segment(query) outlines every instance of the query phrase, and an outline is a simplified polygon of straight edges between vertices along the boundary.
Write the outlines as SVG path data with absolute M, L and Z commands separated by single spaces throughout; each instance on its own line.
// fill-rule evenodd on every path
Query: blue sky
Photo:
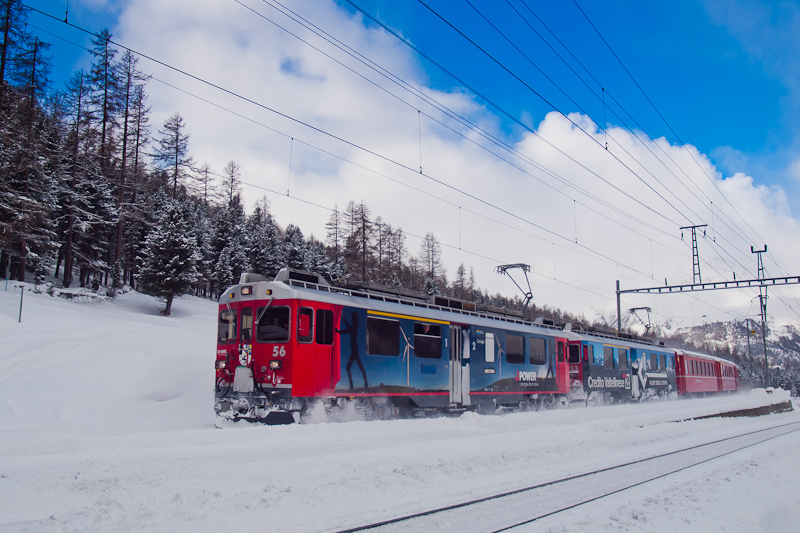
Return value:
M 790 165 L 800 157 L 800 38 L 800 5 L 796 2 L 719 1 L 662 3 L 658 2 L 580 0 L 580 6 L 680 138 L 713 157 L 720 170 L 727 174 L 743 172 L 766 184 L 779 183 L 788 189 L 795 212 L 800 208 L 798 181 L 790 178 Z M 552 108 L 464 39 L 420 3 L 377 0 L 359 0 L 354 3 L 403 35 L 432 57 L 515 116 L 534 125 Z M 540 74 L 465 2 L 433 0 L 427 4 L 477 42 L 564 112 L 584 110 L 598 123 L 602 123 L 604 107 L 503 1 L 472 3 L 522 48 L 575 102 L 570 101 Z M 607 90 L 652 137 L 664 136 L 673 143 L 678 142 L 573 2 L 516 2 L 512 3 L 566 58 L 567 54 L 525 7 L 526 3 Z M 69 3 L 69 21 L 88 29 L 115 28 L 119 14 L 127 3 L 99 0 L 40 0 L 32 5 L 62 19 Z M 64 79 L 82 60 L 80 51 L 52 37 L 55 80 Z M 30 22 L 83 45 L 88 39 L 76 31 L 33 13 Z M 433 88 L 452 89 L 460 84 L 426 61 L 420 60 Z M 597 91 L 597 86 L 570 57 L 571 63 Z M 340 0 L 341 8 L 355 14 L 355 8 Z M 608 108 L 605 120 L 620 125 Z M 520 129 L 505 118 L 506 127 L 512 131 Z
M 800 48 L 800 4 L 738 0 L 672 3 L 584 0 L 553 2 L 509 0 L 586 81 L 579 79 L 503 0 L 424 0 L 427 5 L 494 57 L 493 61 L 419 1 L 352 0 L 357 5 L 458 76 L 458 82 L 402 44 L 344 0 L 278 0 L 424 92 L 459 111 L 574 185 L 554 180 L 525 163 L 510 167 L 476 146 L 442 129 L 415 109 L 448 123 L 437 111 L 399 89 L 275 10 L 272 0 L 69 0 L 69 21 L 94 31 L 107 26 L 122 43 L 390 158 L 471 193 L 471 198 L 394 167 L 286 120 L 144 60 L 140 66 L 156 78 L 148 85 L 155 132 L 166 117 L 177 111 L 187 119 L 194 155 L 220 170 L 230 158 L 239 162 L 252 186 L 243 190 L 250 205 L 264 192 L 258 186 L 292 193 L 328 207 L 363 198 L 379 216 L 409 232 L 408 251 L 416 253 L 414 237 L 432 229 L 445 246 L 444 257 L 451 275 L 460 261 L 475 266 L 479 285 L 510 293 L 492 270 L 498 262 L 529 262 L 539 278 L 536 291 L 552 306 L 605 310 L 615 278 L 627 286 L 648 286 L 656 280 L 691 282 L 691 249 L 677 227 L 691 223 L 709 223 L 709 239 L 700 241 L 704 280 L 756 277 L 750 246 L 770 245 L 768 275 L 792 275 L 800 259 L 794 245 L 800 237 Z M 752 293 L 661 309 L 661 316 L 741 316 L 752 311 Z M 324 236 L 325 211 L 297 204 L 294 197 L 268 195 L 272 210 L 283 224 L 298 223 L 305 233 Z M 91 61 L 82 50 L 45 35 L 53 43 L 54 77 L 58 83 Z M 29 23 L 88 47 L 87 35 L 34 13 Z M 68 0 L 39 0 L 34 6 L 63 19 Z M 633 142 L 622 121 L 637 133 L 668 140 L 669 146 Z M 644 90 L 646 99 L 580 10 L 584 12 Z M 800 301 L 788 293 L 783 304 L 789 317 L 798 317 Z M 584 167 L 560 156 L 537 140 L 547 138 Z M 524 57 L 473 9 L 479 10 L 529 58 Z M 607 139 L 592 123 L 609 127 L 609 153 L 597 148 Z M 262 17 L 269 19 L 318 47 L 314 50 Z M 682 176 L 666 169 L 679 164 L 694 184 L 681 183 Z M 670 154 L 666 165 L 652 158 L 663 148 Z M 639 159 L 622 166 L 623 147 Z M 475 201 L 479 197 L 503 208 L 507 214 Z M 626 214 L 607 212 L 608 205 L 619 205 Z M 571 117 L 572 124 L 552 112 L 554 107 Z M 566 48 L 556 42 L 542 24 L 555 33 Z M 653 219 L 645 204 L 664 217 Z M 608 91 L 604 107 L 600 87 Z M 635 225 L 623 217 L 636 214 Z M 569 54 L 575 54 L 591 77 Z M 697 148 L 690 153 L 680 142 Z

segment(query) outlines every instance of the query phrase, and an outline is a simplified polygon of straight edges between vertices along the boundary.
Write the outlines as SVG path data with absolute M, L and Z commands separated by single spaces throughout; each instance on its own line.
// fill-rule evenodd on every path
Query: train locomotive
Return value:
M 613 402 L 737 390 L 738 370 L 733 363 L 697 353 L 674 350 L 634 336 L 585 330 L 577 325 L 558 326 L 541 319 L 532 322 L 500 310 L 481 307 L 472 302 L 437 296 L 428 296 L 376 286 L 339 287 L 328 284 L 320 275 L 283 268 L 272 282 L 256 274 L 242 274 L 240 282 L 220 295 L 216 360 L 215 411 L 220 418 L 277 424 L 297 422 L 320 405 L 330 417 L 351 408 L 360 418 L 379 419 L 475 410 L 482 413 Z

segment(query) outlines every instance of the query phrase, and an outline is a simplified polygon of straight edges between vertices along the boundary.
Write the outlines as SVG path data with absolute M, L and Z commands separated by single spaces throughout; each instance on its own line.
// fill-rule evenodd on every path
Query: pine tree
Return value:
M 265 198 L 262 203 L 256 206 L 253 213 L 247 220 L 246 229 L 249 268 L 254 272 L 268 276 L 274 276 L 285 263 L 283 251 L 283 237 L 280 229 L 269 212 L 267 203 Z
M 247 271 L 247 260 L 246 219 L 240 197 L 237 193 L 225 208 L 219 210 L 214 233 L 213 248 L 214 252 L 212 286 L 212 292 L 217 294 L 237 281 L 241 273 Z
M 286 227 L 284 235 L 285 265 L 293 269 L 303 270 L 307 268 L 306 260 L 307 250 L 308 247 L 301 230 L 296 226 L 291 224 Z
M 166 206 L 146 241 L 146 253 L 140 274 L 141 289 L 145 292 L 166 300 L 166 305 L 162 315 L 170 316 L 174 297 L 185 294 L 191 290 L 198 277 L 197 264 L 201 259 L 186 205 L 171 200 Z

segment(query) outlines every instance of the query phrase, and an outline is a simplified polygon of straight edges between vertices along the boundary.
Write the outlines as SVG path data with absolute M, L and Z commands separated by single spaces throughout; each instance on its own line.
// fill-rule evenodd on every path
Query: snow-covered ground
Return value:
M 11 282 L 6 292 L 0 284 L 0 531 L 222 531 L 333 531 L 493 494 L 779 424 L 800 421 L 798 411 L 765 417 L 687 420 L 694 417 L 785 400 L 783 391 L 768 396 L 763 391 L 716 398 L 489 416 L 468 413 L 456 418 L 316 424 L 266 427 L 245 425 L 215 429 L 212 409 L 215 303 L 187 297 L 176 300 L 171 318 L 158 315 L 163 305 L 137 293 L 120 294 L 113 302 L 70 301 L 45 294 L 25 293 L 22 320 L 18 323 L 20 290 Z M 800 431 L 539 521 L 524 531 L 794 531 L 800 524 Z

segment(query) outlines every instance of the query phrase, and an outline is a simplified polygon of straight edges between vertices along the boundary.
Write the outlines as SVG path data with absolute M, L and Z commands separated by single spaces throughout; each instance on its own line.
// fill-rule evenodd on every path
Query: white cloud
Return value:
M 800 182 L 800 159 L 797 159 L 790 165 L 789 169 L 789 173 L 792 178 L 796 181 Z
M 769 239 L 770 250 L 781 267 L 791 270 L 800 263 L 800 228 L 788 209 L 783 189 L 754 186 L 752 178 L 738 174 L 723 180 L 706 156 L 692 147 L 674 147 L 662 139 L 644 144 L 624 129 L 610 128 L 607 153 L 604 136 L 588 118 L 576 114 L 570 117 L 581 129 L 553 112 L 538 125 L 537 136 L 526 134 L 515 146 L 529 162 L 490 146 L 524 173 L 417 112 L 418 108 L 453 127 L 453 121 L 256 1 L 249 4 L 360 73 L 367 81 L 234 3 L 208 0 L 131 0 L 114 32 L 122 43 L 296 119 L 292 120 L 144 60 L 141 66 L 158 78 L 247 117 L 241 118 L 156 82 L 149 85 L 154 131 L 174 112 L 182 113 L 191 132 L 190 149 L 199 162 L 206 160 L 218 171 L 232 158 L 241 164 L 244 180 L 282 194 L 267 194 L 279 223 L 299 225 L 305 234 L 323 238 L 329 212 L 286 197 L 285 193 L 328 207 L 363 200 L 384 220 L 417 236 L 432 230 L 445 246 L 443 256 L 451 276 L 460 262 L 474 266 L 478 283 L 493 292 L 516 293 L 509 280 L 493 273 L 493 267 L 504 262 L 525 262 L 533 265 L 534 302 L 592 315 L 593 309 L 613 311 L 616 279 L 626 288 L 692 282 L 692 260 L 688 234 L 681 242 L 679 226 L 708 223 L 708 237 L 699 241 L 704 281 L 755 276 L 755 258 L 748 252 L 756 233 Z M 425 87 L 426 75 L 410 51 L 384 32 L 365 28 L 358 17 L 350 17 L 332 2 L 297 0 L 290 7 L 412 85 L 502 138 L 497 119 L 464 93 L 441 93 Z M 721 291 L 703 294 L 700 300 L 687 296 L 626 296 L 623 307 L 652 306 L 656 320 L 671 316 L 727 320 L 748 311 L 753 292 Z M 388 161 L 323 134 L 296 121 L 305 123 L 392 160 Z M 251 206 L 265 191 L 245 186 L 245 198 Z M 419 174 L 419 167 L 435 179 L 469 193 L 469 197 Z M 411 254 L 418 253 L 419 241 L 411 236 L 406 243 Z M 781 306 L 771 301 L 771 312 L 787 317 Z M 470 139 L 486 145 L 474 132 L 463 132 Z M 409 105 L 375 87 L 385 87 Z M 566 158 L 541 138 L 575 158 Z M 419 188 L 445 201 L 412 190 Z M 771 275 L 783 274 L 769 265 Z M 618 157 L 636 176 L 608 153 Z

